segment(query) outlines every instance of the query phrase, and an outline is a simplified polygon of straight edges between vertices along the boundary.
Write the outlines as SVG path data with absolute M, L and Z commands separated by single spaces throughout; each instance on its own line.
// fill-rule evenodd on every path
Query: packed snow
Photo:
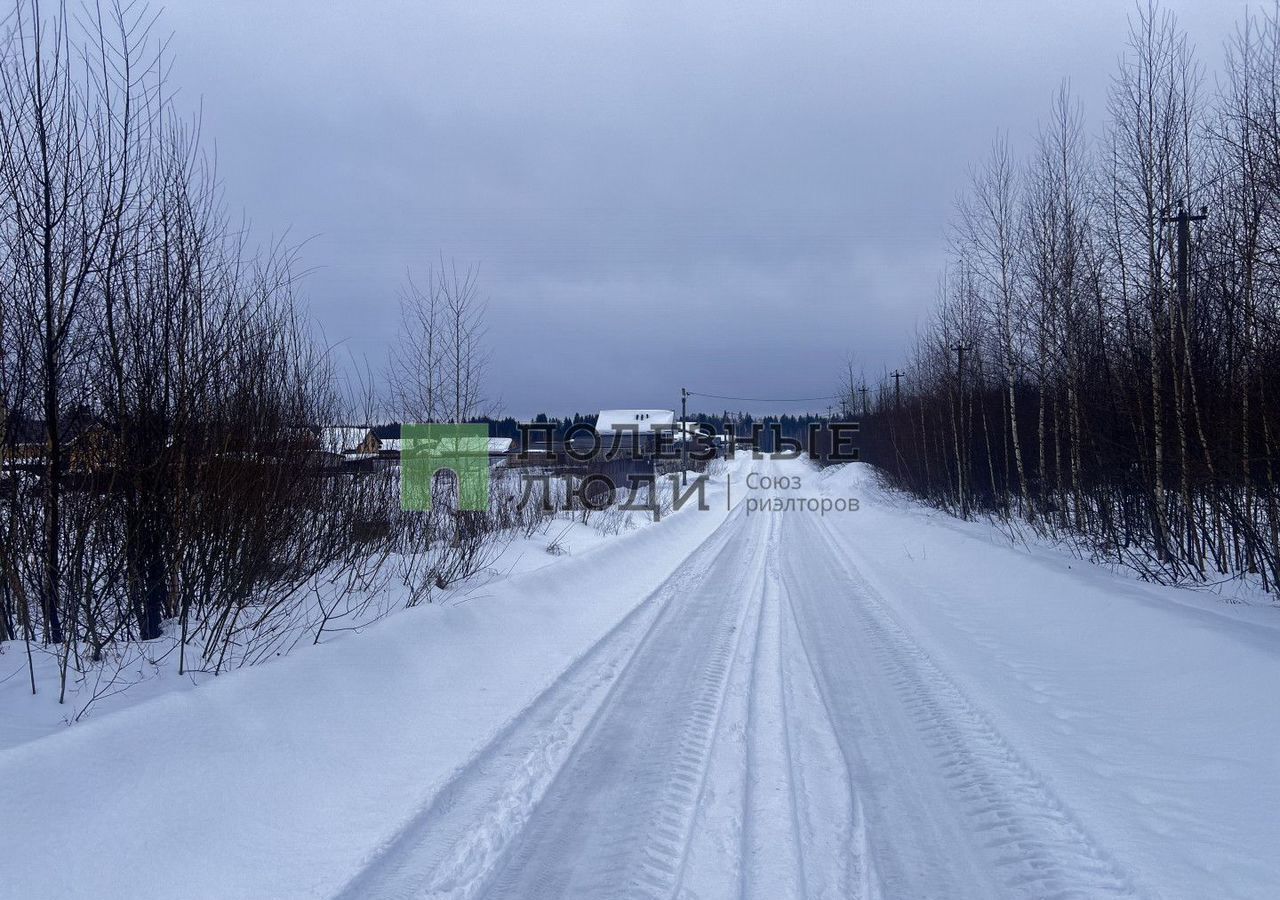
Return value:
M 0 782 L 0 897 L 761 897 L 1274 897 L 1280 884 L 1280 860 L 1273 848 L 1280 798 L 1279 618 L 1272 605 L 1141 583 L 1046 546 L 1015 544 L 992 524 L 957 521 L 880 490 L 865 465 L 816 470 L 804 462 L 739 459 L 712 482 L 706 512 L 688 507 L 650 527 L 586 539 L 563 556 L 534 552 L 449 601 L 399 612 L 367 628 L 183 690 L 170 676 L 68 728 L 47 720 L 47 703 L 4 686 Z M 820 499 L 858 499 L 857 510 L 814 512 Z M 751 471 L 773 477 L 771 488 L 747 487 Z

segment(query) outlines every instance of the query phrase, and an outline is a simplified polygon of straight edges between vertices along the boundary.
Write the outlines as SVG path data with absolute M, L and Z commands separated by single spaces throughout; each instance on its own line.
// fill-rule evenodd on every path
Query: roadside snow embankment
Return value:
M 332 895 L 424 806 L 447 779 L 642 601 L 725 519 L 727 505 L 722 476 L 708 487 L 709 512 L 687 507 L 653 525 L 598 541 L 588 550 L 554 558 L 535 570 L 496 579 L 455 604 L 423 606 L 397 613 L 352 636 L 303 650 L 269 665 L 233 672 L 191 690 L 172 691 L 0 752 L 0 873 L 0 897 L 306 897 Z
M 1280 884 L 1280 861 L 1272 846 L 1280 801 L 1280 709 L 1274 689 L 1280 681 L 1280 612 L 1266 596 L 1251 604 L 1229 602 L 1210 592 L 1143 584 L 1127 573 L 1113 573 L 1044 544 L 1011 547 L 1008 537 L 990 523 L 960 521 L 879 489 L 868 466 L 856 465 L 826 471 L 818 477 L 824 492 L 862 497 L 859 513 L 830 519 L 849 561 L 889 601 L 896 618 L 1076 815 L 1091 835 L 1123 861 L 1137 884 L 1165 897 L 1274 897 Z

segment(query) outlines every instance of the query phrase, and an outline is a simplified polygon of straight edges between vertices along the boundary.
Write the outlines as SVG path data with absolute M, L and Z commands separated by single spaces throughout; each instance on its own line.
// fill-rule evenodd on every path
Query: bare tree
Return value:
M 1020 512 L 1038 529 L 1079 542 L 1098 557 L 1126 564 L 1155 579 L 1208 579 L 1212 570 L 1253 578 L 1270 591 L 1280 582 L 1280 461 L 1274 451 L 1280 412 L 1272 385 L 1280 356 L 1280 24 L 1275 14 L 1246 18 L 1230 45 L 1219 95 L 1205 102 L 1199 68 L 1174 18 L 1149 2 L 1138 8 L 1108 102 L 1108 121 L 1096 154 L 1088 147 L 1081 112 L 1065 88 L 1055 97 L 1031 158 L 1020 170 L 1000 141 L 957 210 L 951 269 L 931 327 L 919 337 L 907 372 L 907 402 L 876 410 L 863 435 L 863 453 L 884 468 L 891 481 L 963 516 L 973 507 L 1009 516 L 1008 496 L 1020 494 Z
M 483 386 L 487 357 L 485 346 L 485 306 L 478 294 L 478 269 L 472 266 L 460 271 L 455 263 L 441 261 L 439 267 L 430 269 L 424 290 L 409 276 L 400 291 L 401 333 L 391 359 L 392 393 L 405 416 L 421 422 L 464 422 L 489 412 Z

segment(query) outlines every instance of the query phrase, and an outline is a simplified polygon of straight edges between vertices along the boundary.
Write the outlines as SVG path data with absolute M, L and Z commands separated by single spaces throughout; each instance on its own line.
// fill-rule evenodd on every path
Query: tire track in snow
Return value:
M 814 898 L 880 900 L 865 852 L 865 831 L 838 740 L 797 633 L 791 603 L 777 571 L 778 520 L 770 515 L 769 555 L 758 562 L 765 571 L 762 587 L 746 616 L 697 808 L 696 823 L 676 896 L 682 900 L 741 900 L 745 898 Z
M 880 900 L 881 894 L 866 851 L 865 828 L 837 736 L 798 633 L 791 601 L 778 572 L 778 519 L 770 516 L 769 556 L 759 562 L 765 573 L 761 594 L 747 615 L 697 809 L 695 830 L 676 896 L 682 900 L 706 900 L 799 898 Z
M 707 565 L 706 584 L 716 587 L 693 592 L 670 604 L 680 614 L 666 617 L 650 632 L 593 722 L 576 747 L 483 896 L 490 897 L 670 897 L 675 893 L 687 854 L 696 807 L 703 790 L 711 748 L 743 626 L 759 588 L 761 569 L 751 561 L 767 552 L 767 522 L 748 519 L 735 511 L 725 529 L 737 538 Z
M 855 590 L 854 610 L 869 644 L 922 739 L 932 751 L 943 778 L 960 805 L 991 864 L 1005 874 L 1001 883 L 1010 895 L 1056 898 L 1136 897 L 1136 887 L 1110 856 L 1100 849 L 1066 807 L 1024 761 L 988 719 L 891 614 L 884 601 L 851 562 L 849 549 L 839 545 L 824 522 L 811 527 Z
M 747 785 L 743 837 L 743 898 L 769 900 L 780 897 L 807 897 L 801 846 L 802 837 L 797 802 L 797 774 L 791 739 L 787 694 L 784 688 L 781 603 L 782 595 L 775 567 L 776 562 L 772 555 L 764 562 L 766 573 L 755 645 L 747 729 Z
M 820 686 L 810 651 L 805 644 L 792 597 L 780 577 L 779 586 L 784 599 L 782 621 L 784 645 L 792 649 L 784 657 L 784 687 L 789 707 L 803 711 L 790 722 L 795 737 L 793 789 L 804 802 L 799 805 L 802 839 L 801 846 L 809 895 L 815 898 L 881 900 L 882 894 L 867 840 L 866 822 L 860 798 L 855 794 L 848 761 L 837 733 L 835 719 Z
M 675 896 L 681 900 L 739 900 L 742 895 L 743 812 L 746 805 L 747 733 L 751 702 L 751 673 L 754 667 L 761 603 L 744 612 L 741 631 L 728 679 L 696 807 L 694 822 Z
M 675 896 L 682 900 L 740 900 L 742 893 L 742 811 L 746 804 L 746 729 L 750 712 L 751 669 L 755 663 L 755 642 L 760 623 L 759 609 L 756 603 L 756 611 L 746 610 L 719 713 L 688 842 Z
M 727 701 L 732 675 L 742 670 L 735 664 L 744 652 L 742 645 L 760 632 L 761 625 L 758 611 L 760 591 L 759 578 L 751 578 L 751 588 L 742 595 L 742 613 L 737 620 L 735 639 L 717 649 L 714 666 L 709 670 L 715 677 L 703 683 L 696 709 L 695 728 L 686 729 L 673 774 L 668 775 L 663 798 L 650 823 L 646 845 L 637 858 L 638 866 L 631 880 L 635 889 L 628 896 L 654 898 L 670 898 L 676 894 L 687 862 L 695 817 L 704 794 L 712 759 L 712 751 Z M 764 541 L 763 555 L 768 555 L 773 541 L 771 528 Z
M 591 719 L 602 706 L 640 646 L 679 596 L 702 589 L 711 565 L 733 537 L 736 512 L 689 555 L 669 579 L 586 652 L 505 727 L 434 795 L 429 804 L 337 895 L 345 900 L 374 897 L 407 897 L 474 898 L 519 835 Z

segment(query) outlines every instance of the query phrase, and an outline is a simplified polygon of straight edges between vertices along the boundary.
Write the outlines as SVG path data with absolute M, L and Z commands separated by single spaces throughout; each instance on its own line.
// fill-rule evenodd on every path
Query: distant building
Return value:
M 0 434 L 5 440 L 0 446 L 0 463 L 11 464 L 23 464 L 42 463 L 47 450 L 47 432 L 43 421 L 15 417 L 5 421 L 0 419 Z
M 656 450 L 658 434 L 663 433 L 668 435 L 668 440 L 672 439 L 675 426 L 675 411 L 664 409 L 606 409 L 600 411 L 595 424 L 595 429 L 600 439 L 601 448 L 605 451 L 614 450 L 621 455 L 637 457 L 649 456 Z M 582 444 L 584 439 L 578 438 L 573 443 Z
M 62 453 L 62 468 L 85 471 L 101 469 L 107 462 L 112 441 L 110 434 L 102 423 L 86 408 L 78 408 L 59 418 L 58 428 Z M 0 418 L 0 465 L 29 468 L 47 465 L 49 450 L 49 436 L 47 424 L 44 420 L 15 416 L 11 418 Z
M 669 431 L 675 426 L 675 411 L 662 409 L 607 409 L 600 411 L 595 426 L 598 434 L 605 435 L 615 430 L 645 434 L 651 434 L 662 429 Z
M 371 434 L 369 426 L 354 426 L 336 425 L 321 428 L 319 442 L 321 452 L 340 455 L 363 452 L 367 449 Z
M 345 465 L 362 464 L 359 468 L 369 468 L 374 461 L 399 462 L 401 447 L 400 424 L 363 426 L 342 425 L 328 426 L 320 429 L 319 448 L 322 454 L 339 457 Z
M 377 454 L 379 458 L 386 460 L 400 460 L 402 445 L 402 436 L 400 423 L 373 426 L 370 430 L 370 435 L 366 443 L 367 452 L 372 452 Z

